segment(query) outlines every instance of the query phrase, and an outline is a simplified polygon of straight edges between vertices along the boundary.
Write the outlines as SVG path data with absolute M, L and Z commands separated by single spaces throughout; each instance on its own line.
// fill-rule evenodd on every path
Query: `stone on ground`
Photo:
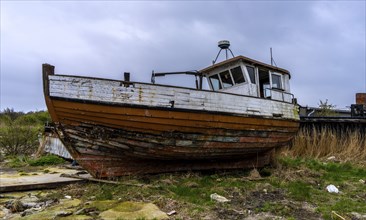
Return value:
M 106 211 L 102 212 L 99 216 L 104 219 L 106 220 L 122 218 L 123 219 L 159 219 L 157 220 L 164 219 L 168 219 L 168 216 L 163 212 L 155 205 L 151 203 L 131 202 L 123 202 Z

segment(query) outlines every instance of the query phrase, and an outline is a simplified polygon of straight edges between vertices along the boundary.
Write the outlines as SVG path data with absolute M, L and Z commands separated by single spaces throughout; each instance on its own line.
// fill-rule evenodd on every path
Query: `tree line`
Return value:
M 7 108 L 0 112 L 0 156 L 23 155 L 30 155 L 34 153 L 37 149 L 39 145 L 38 137 L 43 131 L 45 124 L 51 121 L 50 114 L 46 111 L 33 111 L 25 113 L 21 111 L 15 111 L 11 108 Z

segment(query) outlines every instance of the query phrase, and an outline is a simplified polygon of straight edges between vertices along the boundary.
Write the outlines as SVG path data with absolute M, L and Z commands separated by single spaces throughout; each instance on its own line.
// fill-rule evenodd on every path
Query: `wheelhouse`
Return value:
M 243 56 L 238 56 L 213 65 L 200 71 L 206 76 L 211 90 L 216 91 L 220 91 L 262 98 L 272 99 L 287 102 L 293 102 L 293 96 L 290 92 L 290 84 L 289 86 L 290 75 L 289 71 L 260 62 Z

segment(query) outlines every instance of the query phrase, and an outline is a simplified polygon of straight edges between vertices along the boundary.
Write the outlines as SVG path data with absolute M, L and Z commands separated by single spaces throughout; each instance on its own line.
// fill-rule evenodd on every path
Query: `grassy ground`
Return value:
M 68 195 L 81 200 L 80 208 L 85 207 L 93 200 L 96 205 L 100 200 L 100 205 L 92 208 L 99 210 L 105 210 L 106 201 L 112 200 L 119 203 L 126 201 L 148 202 L 155 203 L 163 212 L 177 211 L 169 219 L 366 219 L 366 139 L 357 133 L 336 134 L 329 130 L 318 131 L 314 130 L 301 130 L 295 139 L 293 147 L 280 152 L 276 161 L 273 165 L 257 170 L 218 171 L 212 172 L 187 172 L 139 176 L 127 176 L 119 179 L 120 184 L 115 185 L 111 184 L 92 183 L 76 184 L 50 191 L 42 196 L 45 201 L 49 199 L 60 199 Z M 25 170 L 24 164 L 44 165 L 57 160 L 49 158 L 30 162 L 24 159 L 18 159 L 9 164 L 14 167 L 21 166 L 17 169 Z M 210 198 L 213 192 L 225 197 L 231 201 L 224 203 L 220 203 Z M 340 193 L 328 193 L 326 187 L 331 184 L 339 189 Z
M 322 161 L 322 160 L 281 157 L 278 161 L 276 167 L 267 167 L 259 170 L 260 178 L 254 170 L 207 172 L 191 172 L 175 173 L 134 177 L 122 177 L 119 185 L 95 183 L 77 184 L 67 186 L 53 191 L 45 195 L 44 200 L 57 198 L 62 199 L 66 194 L 81 200 L 81 207 L 93 201 L 113 200 L 117 202 L 131 201 L 146 202 L 152 202 L 165 212 L 174 211 L 178 212 L 169 218 L 174 219 L 272 219 L 280 218 L 285 219 L 336 219 L 342 217 L 346 219 L 357 219 L 358 214 L 366 215 L 366 184 L 361 180 L 366 180 L 366 169 L 360 165 L 338 162 Z M 225 197 L 231 201 L 224 203 L 220 203 L 209 198 L 213 192 Z M 341 191 L 337 194 L 327 192 L 326 188 L 329 184 L 333 184 Z M 97 207 L 96 208 L 104 211 L 105 207 Z

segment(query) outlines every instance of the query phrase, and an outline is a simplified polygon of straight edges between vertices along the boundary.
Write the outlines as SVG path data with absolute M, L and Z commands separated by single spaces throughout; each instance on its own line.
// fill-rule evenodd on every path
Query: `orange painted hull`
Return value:
M 298 122 L 285 120 L 214 114 L 207 112 L 185 112 L 173 110 L 147 109 L 96 104 L 53 99 L 52 101 L 54 111 L 59 121 L 56 127 L 60 137 L 74 158 L 91 173 L 97 177 L 102 177 L 124 175 L 134 173 L 151 173 L 193 169 L 225 169 L 243 167 L 252 167 L 263 166 L 269 162 L 269 154 L 274 148 L 287 145 L 298 130 Z

